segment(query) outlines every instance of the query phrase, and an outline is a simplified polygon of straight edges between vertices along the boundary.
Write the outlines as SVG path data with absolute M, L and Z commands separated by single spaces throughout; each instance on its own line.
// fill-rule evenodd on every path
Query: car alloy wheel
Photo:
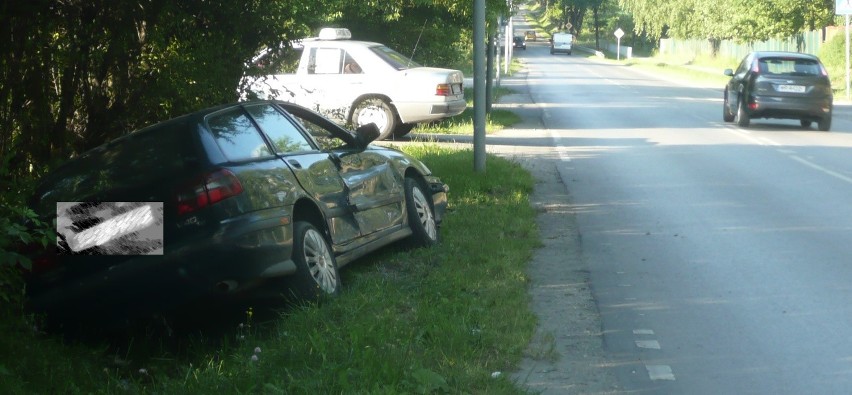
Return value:
M 379 97 L 368 97 L 358 102 L 353 108 L 351 118 L 351 122 L 356 128 L 370 123 L 374 123 L 379 127 L 380 135 L 376 140 L 382 140 L 388 138 L 396 128 L 398 122 L 394 111 L 390 104 L 385 100 Z
M 424 193 L 420 183 L 416 180 L 412 178 L 405 178 L 405 192 L 406 208 L 409 225 L 413 233 L 411 237 L 412 243 L 417 246 L 429 246 L 438 243 L 438 230 L 432 207 L 431 200 Z
M 336 262 L 327 241 L 319 230 L 312 224 L 302 221 L 298 221 L 294 224 L 293 253 L 293 260 L 297 267 L 297 288 L 301 297 L 310 300 L 316 299 L 321 295 L 335 295 L 339 293 L 341 285 L 340 278 Z

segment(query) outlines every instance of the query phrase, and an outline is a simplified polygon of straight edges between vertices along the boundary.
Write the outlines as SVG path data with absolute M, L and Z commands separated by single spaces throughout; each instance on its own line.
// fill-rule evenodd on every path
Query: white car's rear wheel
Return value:
M 392 134 L 398 123 L 395 112 L 391 105 L 385 100 L 379 97 L 368 97 L 356 103 L 353 107 L 350 121 L 355 128 L 371 123 L 375 123 L 379 129 L 380 135 L 376 140 L 382 140 L 387 138 Z

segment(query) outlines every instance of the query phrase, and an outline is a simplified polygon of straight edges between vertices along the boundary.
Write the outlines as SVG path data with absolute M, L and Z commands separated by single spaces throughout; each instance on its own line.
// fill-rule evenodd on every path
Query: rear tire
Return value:
M 297 296 L 303 299 L 313 301 L 325 295 L 332 296 L 339 294 L 341 286 L 341 282 L 336 262 L 327 241 L 321 232 L 311 223 L 303 221 L 297 221 L 293 227 L 293 247 L 292 258 L 298 270 L 294 276 Z
M 405 177 L 405 199 L 407 216 L 409 225 L 412 231 L 410 238 L 411 244 L 418 247 L 425 247 L 437 244 L 438 240 L 438 229 L 434 214 L 431 200 L 425 192 L 421 184 L 413 178 Z
M 396 126 L 396 127 L 393 132 L 393 136 L 396 137 L 402 137 L 410 133 L 412 129 L 417 125 L 413 123 L 401 123 Z
M 394 109 L 387 101 L 379 97 L 374 97 L 363 98 L 353 106 L 352 113 L 350 117 L 350 123 L 356 128 L 369 123 L 374 123 L 379 127 L 380 134 L 377 140 L 383 140 L 391 136 L 399 121 Z
M 739 100 L 735 120 L 738 126 L 743 127 L 748 127 L 750 123 L 750 117 L 745 109 L 745 103 L 741 100 Z
M 829 114 L 824 117 L 818 121 L 818 130 L 823 131 L 825 132 L 830 130 L 832 121 L 832 116 L 830 112 Z

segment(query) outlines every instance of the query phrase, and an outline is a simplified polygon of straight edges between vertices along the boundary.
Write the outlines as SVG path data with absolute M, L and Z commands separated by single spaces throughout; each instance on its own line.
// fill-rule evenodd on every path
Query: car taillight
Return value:
M 755 59 L 752 64 L 751 69 L 752 72 L 754 73 L 758 73 L 759 71 L 759 65 L 758 60 Z
M 222 169 L 204 175 L 192 181 L 177 191 L 177 207 L 178 215 L 183 215 L 203 208 L 221 201 L 229 197 L 236 196 L 242 192 L 243 188 L 237 177 L 230 170 Z
M 452 94 L 452 88 L 450 84 L 438 84 L 436 88 L 436 93 L 434 93 L 438 96 L 451 96 Z
M 828 73 L 825 67 L 821 64 L 819 64 L 820 70 L 822 75 L 826 77 L 828 77 Z

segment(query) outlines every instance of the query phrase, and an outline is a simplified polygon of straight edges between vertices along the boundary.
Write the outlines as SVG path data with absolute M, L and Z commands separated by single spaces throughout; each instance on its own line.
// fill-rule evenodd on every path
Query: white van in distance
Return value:
M 560 52 L 563 52 L 569 55 L 572 53 L 573 36 L 571 33 L 563 32 L 557 32 L 552 35 L 551 40 L 550 53 L 553 54 Z

